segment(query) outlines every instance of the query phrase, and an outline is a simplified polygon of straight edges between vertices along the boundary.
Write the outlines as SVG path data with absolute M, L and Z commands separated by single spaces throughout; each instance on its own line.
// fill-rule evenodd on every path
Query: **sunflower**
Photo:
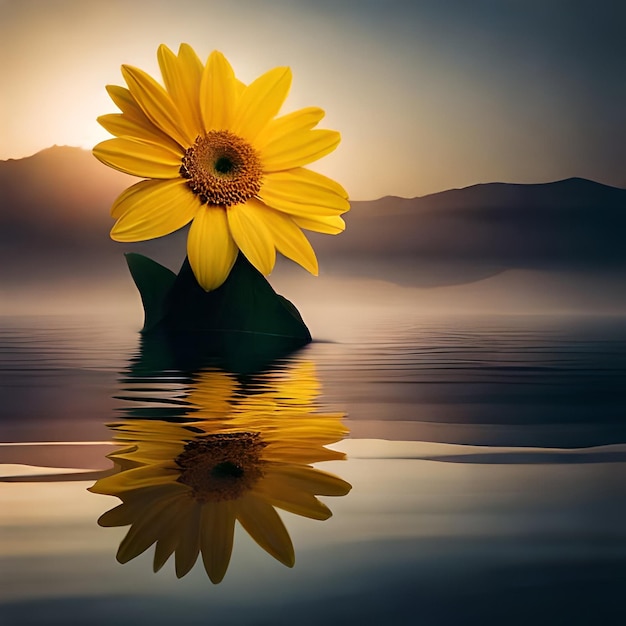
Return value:
M 235 522 L 239 522 L 257 544 L 282 563 L 292 568 L 295 558 L 292 542 L 276 508 L 312 519 L 325 520 L 333 514 L 316 496 L 344 496 L 352 487 L 340 478 L 314 467 L 313 463 L 345 458 L 345 454 L 325 447 L 347 436 L 347 430 L 341 422 L 342 414 L 305 413 L 303 406 L 313 396 L 304 377 L 304 391 L 289 395 L 289 389 L 295 389 L 293 376 L 280 379 L 276 388 L 261 401 L 250 404 L 241 400 L 242 390 L 231 385 L 233 379 L 223 372 L 209 371 L 199 377 L 188 397 L 198 419 L 180 424 L 159 420 L 126 420 L 111 426 L 116 432 L 115 439 L 126 447 L 109 455 L 121 471 L 97 481 L 90 491 L 119 497 L 122 503 L 101 516 L 98 521 L 101 526 L 131 526 L 117 553 L 118 562 L 128 562 L 156 543 L 153 568 L 156 573 L 174 553 L 176 575 L 181 578 L 192 568 L 200 553 L 206 572 L 213 583 L 220 583 L 227 570 L 233 546 Z M 223 393 L 228 387 L 234 391 L 228 412 L 219 415 L 216 406 L 225 407 Z M 295 372 L 296 377 L 311 370 L 306 364 Z M 217 388 L 217 406 L 213 404 L 212 386 Z
M 122 113 L 100 116 L 97 121 L 116 138 L 99 143 L 92 152 L 101 162 L 123 172 L 146 179 L 128 188 L 115 200 L 110 214 L 117 220 L 110 234 L 114 240 L 125 242 L 142 241 L 170 234 L 191 222 L 187 243 L 187 254 L 196 279 L 206 291 L 218 288 L 227 278 L 239 251 L 265 276 L 273 270 L 277 250 L 315 275 L 319 267 L 312 247 L 301 229 L 333 234 L 341 232 L 346 227 L 340 215 L 350 208 L 346 192 L 337 182 L 304 167 L 334 150 L 340 141 L 339 132 L 314 128 L 325 114 L 321 108 L 309 107 L 277 117 L 291 85 L 291 70 L 285 66 L 272 69 L 247 85 L 238 80 L 224 55 L 214 50 L 204 65 L 190 46 L 182 43 L 177 55 L 162 44 L 157 51 L 164 87 L 140 69 L 123 64 L 122 73 L 128 87 L 108 86 L 107 91 Z

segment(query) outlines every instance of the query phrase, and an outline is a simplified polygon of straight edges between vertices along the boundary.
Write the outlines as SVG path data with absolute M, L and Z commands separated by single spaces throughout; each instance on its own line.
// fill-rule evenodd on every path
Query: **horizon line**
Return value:
M 390 199 L 412 200 L 423 199 L 447 192 L 464 190 L 482 186 L 500 185 L 511 186 L 522 186 L 526 187 L 550 185 L 576 180 L 588 182 L 610 188 L 626 191 L 626 186 L 622 187 L 615 185 L 609 184 L 587 177 L 573 175 L 565 178 L 540 182 L 508 182 L 497 180 L 479 182 L 460 187 L 450 187 L 422 195 L 408 197 L 406 196 L 399 196 L 392 193 L 377 197 L 368 199 L 356 199 L 350 198 L 350 202 L 376 202 L 381 200 Z M 5 163 L 26 160 L 48 151 L 56 149 L 61 149 L 76 150 L 87 153 L 91 152 L 91 148 L 66 144 L 55 144 L 40 149 L 30 154 L 19 157 L 11 157 L 0 159 L 0 164 Z

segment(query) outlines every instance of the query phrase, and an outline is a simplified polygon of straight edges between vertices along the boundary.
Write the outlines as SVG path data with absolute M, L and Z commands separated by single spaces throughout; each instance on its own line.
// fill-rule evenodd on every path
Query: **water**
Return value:
M 626 369 L 626 321 L 616 318 L 526 316 L 422 318 L 407 314 L 391 317 L 380 311 L 370 317 L 329 327 L 328 337 L 258 372 L 224 370 L 217 362 L 189 368 L 166 350 L 140 342 L 135 324 L 109 318 L 31 317 L 1 319 L 0 346 L 0 624 L 80 624 L 143 623 L 218 624 L 475 624 L 618 624 L 626 572 L 626 420 L 622 393 Z M 249 514 L 248 529 L 236 526 L 232 556 L 222 583 L 212 584 L 200 559 L 189 573 L 177 579 L 173 556 L 156 575 L 152 570 L 154 547 L 122 564 L 114 557 L 129 527 L 99 527 L 97 518 L 120 503 L 116 476 L 109 454 L 126 450 L 131 460 L 142 454 L 167 475 L 180 476 L 188 441 L 202 441 L 200 460 L 215 454 L 225 432 L 260 431 L 266 447 L 236 443 L 244 474 L 255 467 L 255 454 L 276 454 L 270 462 L 301 470 L 308 463 L 337 477 L 333 494 L 318 497 L 333 512 L 329 520 L 312 519 L 313 477 L 300 480 L 301 497 L 282 486 L 280 496 L 296 511 L 280 513 L 295 551 L 295 566 L 285 568 L 287 541 L 265 511 L 270 555 L 263 547 L 261 521 Z M 224 489 L 231 489 L 241 474 L 230 457 L 220 465 Z M 180 547 L 193 532 L 172 522 L 160 536 L 178 534 Z M 144 495 L 129 514 L 137 524 L 142 510 L 158 506 Z M 203 494 L 204 479 L 188 475 L 185 479 Z

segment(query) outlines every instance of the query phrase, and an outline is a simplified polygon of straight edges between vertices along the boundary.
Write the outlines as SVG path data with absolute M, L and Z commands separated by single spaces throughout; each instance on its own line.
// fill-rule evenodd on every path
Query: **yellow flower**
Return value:
M 335 131 L 314 128 L 324 115 L 324 110 L 311 106 L 276 118 L 288 92 L 292 76 L 289 67 L 274 68 L 247 85 L 238 80 L 224 55 L 214 50 L 204 66 L 190 46 L 182 43 L 177 55 L 162 44 L 157 53 L 165 88 L 140 69 L 123 64 L 122 71 L 128 87 L 108 86 L 107 91 L 122 113 L 105 115 L 97 121 L 116 138 L 99 143 L 92 152 L 100 161 L 123 172 L 146 179 L 128 188 L 115 201 L 110 214 L 117 220 L 110 237 L 122 242 L 141 241 L 167 235 L 191 222 L 186 252 L 198 283 L 207 291 L 219 287 L 229 274 L 239 250 L 265 276 L 274 269 L 276 250 L 316 275 L 318 267 L 314 251 L 301 229 L 337 235 L 346 227 L 340 215 L 349 209 L 347 194 L 337 182 L 303 167 L 336 149 L 341 136 Z
M 237 520 L 263 550 L 291 568 L 296 558 L 289 534 L 275 508 L 313 519 L 325 520 L 333 514 L 316 496 L 344 496 L 352 487 L 340 478 L 312 467 L 313 463 L 342 459 L 344 455 L 325 446 L 346 437 L 347 430 L 341 422 L 341 414 L 310 413 L 310 403 L 316 394 L 311 384 L 311 366 L 305 363 L 277 381 L 275 388 L 264 394 L 255 389 L 249 403 L 242 388 L 237 389 L 232 378 L 222 372 L 210 371 L 201 374 L 188 398 L 194 421 L 179 423 L 157 420 L 128 420 L 115 424 L 116 440 L 131 445 L 109 456 L 122 471 L 98 480 L 90 490 L 95 493 L 118 496 L 123 502 L 100 517 L 101 526 L 132 526 L 118 549 L 117 559 L 124 564 L 156 543 L 153 568 L 157 572 L 174 553 L 176 575 L 181 578 L 192 568 L 200 554 L 209 578 L 215 583 L 220 582 L 226 573 L 233 547 L 234 529 Z

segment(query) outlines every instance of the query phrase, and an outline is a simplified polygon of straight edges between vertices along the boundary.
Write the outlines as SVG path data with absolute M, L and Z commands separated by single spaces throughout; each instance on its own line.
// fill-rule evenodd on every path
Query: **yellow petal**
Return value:
M 348 200 L 329 189 L 313 183 L 297 175 L 292 174 L 292 170 L 281 172 L 276 172 L 265 175 L 262 188 L 259 193 L 259 198 L 268 205 L 278 210 L 288 213 L 305 217 L 313 215 L 335 215 L 346 212 L 350 207 Z
M 336 131 L 317 129 L 292 133 L 268 143 L 261 152 L 261 158 L 265 172 L 270 172 L 300 167 L 319 159 L 333 151 L 340 142 L 340 134 Z
M 181 72 L 184 72 L 189 92 L 189 97 L 193 110 L 193 115 L 200 134 L 204 129 L 200 105 L 200 85 L 204 69 L 204 65 L 198 57 L 194 50 L 187 44 L 183 43 L 179 47 L 178 55 Z
M 174 153 L 181 153 L 180 146 L 169 137 L 160 131 L 152 124 L 148 122 L 145 124 L 137 122 L 123 114 L 107 114 L 97 118 L 98 123 L 110 133 L 121 138 L 127 138 L 164 146 Z
M 279 176 L 283 174 L 286 174 L 295 180 L 301 181 L 322 189 L 333 192 L 343 198 L 348 199 L 348 193 L 339 183 L 332 179 L 319 173 L 306 168 L 294 168 L 280 174 L 276 173 L 271 176 Z
M 211 581 L 216 584 L 223 579 L 229 564 L 233 546 L 235 521 L 235 514 L 232 504 L 228 501 L 209 503 L 203 507 L 200 534 L 200 544 L 202 557 L 205 569 Z
M 133 186 L 131 193 L 128 189 L 116 202 L 113 209 L 119 217 L 111 232 L 111 237 L 117 241 L 142 241 L 167 235 L 181 228 L 194 219 L 201 206 L 200 201 L 187 187 L 185 181 L 180 179 L 169 181 L 143 181 Z
M 242 205 L 236 205 L 227 209 L 228 224 L 233 238 L 238 247 L 252 265 L 265 275 L 270 275 L 275 263 L 275 247 L 272 235 L 264 221 L 263 214 L 259 209 L 258 203 L 249 203 Z
M 237 510 L 237 519 L 258 545 L 279 561 L 289 567 L 293 567 L 295 560 L 294 549 L 288 533 L 280 517 L 270 505 L 253 496 L 249 495 L 240 500 Z
M 279 252 L 299 264 L 314 275 L 318 275 L 318 265 L 314 250 L 306 237 L 289 216 L 281 214 L 251 199 L 247 205 L 258 205 L 256 209 L 269 229 L 275 245 Z
M 238 251 L 230 232 L 225 208 L 203 205 L 198 211 L 190 229 L 187 242 L 187 252 L 189 261 L 197 281 L 205 291 L 213 290 L 221 286 L 228 276 L 236 259 Z
M 179 177 L 182 153 L 178 154 L 164 146 L 126 138 L 115 138 L 100 143 L 94 147 L 93 152 L 94 156 L 107 165 L 125 173 L 146 178 L 170 179 Z
M 247 86 L 247 85 L 240 80 L 236 78 L 235 79 L 235 93 L 238 99 L 241 96 L 245 90 Z
M 337 235 L 345 230 L 345 221 L 339 216 L 324 216 L 306 217 L 292 216 L 293 221 L 302 229 L 328 234 Z
M 203 64 L 191 46 L 186 43 L 181 43 L 179 47 L 178 56 L 181 66 L 183 70 L 197 79 L 197 84 L 199 84 L 203 70 Z
M 158 49 L 157 56 L 166 89 L 189 130 L 193 136 L 198 136 L 204 132 L 200 113 L 199 100 L 199 87 L 202 68 L 196 64 L 197 58 L 193 52 L 189 53 L 188 47 L 182 50 L 184 61 L 173 53 L 168 47 L 162 44 Z
M 277 67 L 267 72 L 248 85 L 241 95 L 233 122 L 232 131 L 250 141 L 254 141 L 258 134 L 279 111 L 289 91 L 292 78 L 291 70 L 287 67 Z
M 191 124 L 186 123 L 166 90 L 146 73 L 139 69 L 131 66 L 122 65 L 122 73 L 128 85 L 131 94 L 147 117 L 160 129 L 175 140 L 183 147 L 189 147 L 195 141 L 196 135 L 193 131 Z
M 233 69 L 223 54 L 214 50 L 209 57 L 201 79 L 199 95 L 201 112 L 205 131 L 211 130 L 228 129 L 232 122 L 236 104 L 236 81 Z
M 157 181 L 153 180 L 149 181 L 143 180 L 129 187 L 122 192 L 114 202 L 111 209 L 111 216 L 117 220 L 125 213 L 133 208 L 137 203 L 141 204 L 145 199 L 150 203 L 152 194 L 160 194 L 163 186 L 166 190 L 172 184 L 176 183 L 180 185 L 183 181 L 182 180 L 168 181 Z
M 344 211 L 323 206 L 319 206 L 311 204 L 304 204 L 292 200 L 289 196 L 285 197 L 277 193 L 269 188 L 263 188 L 259 193 L 259 198 L 268 206 L 278 211 L 288 214 L 292 217 L 301 217 L 334 216 L 343 213 Z
M 255 147 L 260 150 L 271 141 L 275 140 L 294 132 L 300 132 L 312 129 L 315 126 L 323 119 L 325 113 L 321 108 L 315 107 L 307 107 L 287 114 L 275 119 L 271 120 L 259 134 L 255 141 Z
M 122 113 L 134 121 L 144 122 L 150 125 L 153 125 L 136 102 L 129 90 L 124 87 L 115 85 L 107 85 L 106 89 L 114 103 L 116 104 Z
M 137 126 L 145 133 L 156 135 L 162 139 L 161 143 L 169 147 L 177 152 L 180 152 L 180 147 L 175 140 L 170 137 L 153 124 L 136 102 L 129 90 L 123 87 L 114 85 L 107 85 L 106 89 L 114 103 L 117 105 L 121 112 L 121 118 L 127 123 L 133 123 Z M 113 117 L 111 116 L 104 116 L 97 120 L 110 132 L 119 136 L 134 136 L 134 134 L 120 134 L 108 128 L 100 119 Z

